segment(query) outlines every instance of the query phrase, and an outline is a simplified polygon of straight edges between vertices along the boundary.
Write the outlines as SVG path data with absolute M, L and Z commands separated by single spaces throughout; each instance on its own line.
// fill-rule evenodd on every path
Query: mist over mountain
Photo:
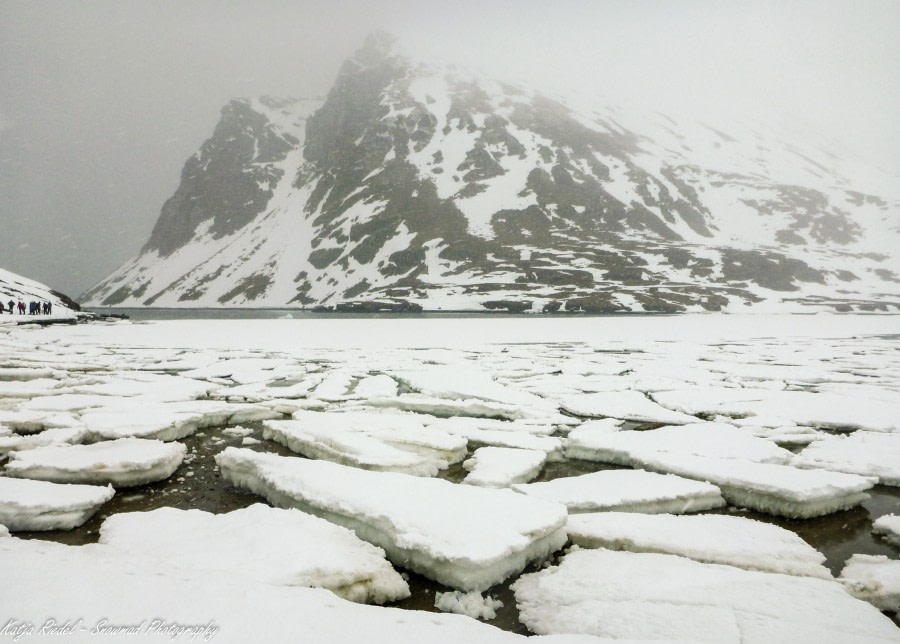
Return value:
M 227 103 L 211 136 L 185 164 L 178 189 L 165 205 L 142 252 L 82 296 L 93 306 L 252 307 L 292 306 L 346 310 L 480 310 L 597 312 L 715 310 L 900 310 L 900 222 L 898 186 L 877 169 L 840 159 L 822 143 L 758 123 L 710 123 L 645 111 L 575 101 L 530 87 L 484 78 L 457 67 L 419 61 L 399 53 L 389 35 L 375 32 L 344 65 L 325 99 L 244 98 Z

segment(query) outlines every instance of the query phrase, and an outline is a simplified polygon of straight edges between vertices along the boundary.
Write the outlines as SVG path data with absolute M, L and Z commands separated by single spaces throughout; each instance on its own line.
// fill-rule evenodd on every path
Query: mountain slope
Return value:
M 256 99 L 230 102 L 212 136 L 185 166 L 180 187 L 166 205 L 142 253 L 84 295 L 91 304 L 133 306 L 289 306 L 408 310 L 642 311 L 796 309 L 811 305 L 850 309 L 900 310 L 900 202 L 892 179 L 850 164 L 783 133 L 755 126 L 724 129 L 652 113 L 578 106 L 449 68 L 416 64 L 393 51 L 389 37 L 376 33 L 344 66 L 325 101 Z
M 69 297 L 50 288 L 43 284 L 0 268 L 0 303 L 5 308 L 4 313 L 8 315 L 9 311 L 9 301 L 12 300 L 17 303 L 22 300 L 27 307 L 31 301 L 45 302 L 51 302 L 54 316 L 68 316 L 71 312 L 80 311 L 80 306 Z M 0 322 L 11 318 L 0 317 Z

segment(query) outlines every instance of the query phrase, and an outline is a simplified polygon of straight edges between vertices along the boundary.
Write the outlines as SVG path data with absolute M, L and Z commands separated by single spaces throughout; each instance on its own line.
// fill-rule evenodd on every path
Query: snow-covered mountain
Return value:
M 0 322 L 9 321 L 10 317 L 3 317 L 9 315 L 9 300 L 17 303 L 21 301 L 27 306 L 32 302 L 48 302 L 52 304 L 52 312 L 54 316 L 66 316 L 75 311 L 80 311 L 80 305 L 64 294 L 60 293 L 41 283 L 0 268 L 0 302 L 5 310 L 0 316 Z
M 839 310 L 900 310 L 900 189 L 897 180 L 774 129 L 744 124 L 724 127 L 638 111 L 579 104 L 474 76 L 456 68 L 416 63 L 394 51 L 390 37 L 375 33 L 344 66 L 325 100 L 236 99 L 226 106 L 211 138 L 185 164 L 180 187 L 167 202 L 143 251 L 83 296 L 91 305 L 224 307 L 319 306 L 353 310 L 667 311 L 835 308 Z

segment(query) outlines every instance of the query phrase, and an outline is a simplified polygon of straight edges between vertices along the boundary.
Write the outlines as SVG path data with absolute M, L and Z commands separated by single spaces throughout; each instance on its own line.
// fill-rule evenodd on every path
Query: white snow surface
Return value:
M 442 611 L 465 615 L 475 619 L 494 619 L 496 615 L 496 610 L 503 607 L 503 602 L 475 591 L 464 593 L 460 591 L 436 592 L 434 606 Z
M 126 438 L 87 445 L 71 445 L 42 447 L 22 452 L 11 452 L 4 473 L 9 476 L 63 483 L 111 484 L 117 488 L 137 486 L 162 480 L 169 477 L 180 465 L 186 454 L 186 448 L 183 444 L 133 438 Z
M 876 477 L 881 485 L 900 486 L 900 433 L 887 434 L 873 432 L 857 431 L 846 437 L 838 436 L 816 441 L 806 448 L 792 460 L 792 465 L 807 468 L 816 468 Z
M 639 431 L 592 432 L 587 433 L 577 430 L 570 433 L 566 441 L 565 452 L 568 457 L 636 467 L 641 465 L 642 457 L 660 452 L 747 460 L 757 462 L 783 463 L 791 459 L 792 453 L 767 440 L 755 437 L 744 431 L 723 423 L 693 423 L 688 425 L 665 427 L 653 430 Z
M 463 466 L 469 473 L 461 483 L 483 487 L 504 488 L 516 483 L 527 483 L 539 474 L 547 458 L 546 451 L 497 447 L 482 447 L 477 449 L 469 459 L 464 462 Z
M 211 641 L 239 644 L 249 642 L 291 642 L 301 634 L 304 640 L 323 643 L 368 642 L 372 644 L 393 644 L 397 642 L 427 642 L 437 644 L 503 644 L 517 642 L 541 644 L 571 644 L 597 642 L 595 638 L 525 638 L 461 616 L 369 606 L 348 602 L 323 589 L 277 586 L 252 580 L 225 571 L 161 568 L 158 561 L 119 551 L 100 544 L 76 547 L 47 542 L 0 538 L 0 565 L 7 583 L 0 584 L 0 603 L 7 614 L 39 626 L 47 622 L 49 606 L 55 614 L 81 617 L 85 631 L 41 637 L 41 641 L 86 644 L 107 638 L 90 631 L 107 627 L 143 624 L 140 639 L 155 642 L 172 642 L 178 625 L 197 629 L 183 631 L 177 641 Z M 118 641 L 135 638 L 121 633 L 106 636 Z M 67 618 L 57 617 L 59 626 Z
M 869 497 L 866 492 L 876 483 L 876 479 L 849 474 L 819 470 L 807 470 L 785 465 L 677 454 L 659 453 L 642 457 L 644 466 L 655 470 L 713 483 L 721 489 L 722 494 L 729 503 L 766 513 L 791 518 L 810 518 L 854 507 Z
M 873 532 L 884 537 L 889 542 L 900 547 L 900 515 L 892 515 L 884 515 L 873 522 Z
M 618 512 L 585 513 L 569 516 L 567 527 L 570 540 L 576 545 L 587 548 L 601 548 L 633 552 L 652 552 L 682 556 L 696 561 L 734 566 L 742 569 L 832 579 L 831 573 L 822 565 L 826 558 L 793 532 L 777 526 L 741 517 L 722 515 L 686 515 L 622 513 Z
M 563 409 L 578 416 L 593 417 L 606 417 L 645 422 L 657 422 L 673 424 L 682 424 L 696 422 L 696 417 L 663 408 L 640 392 L 636 391 L 617 391 L 569 395 L 561 398 L 561 405 Z
M 507 490 L 493 490 L 389 472 L 372 472 L 328 462 L 263 454 L 244 449 L 228 448 L 215 457 L 225 479 L 234 484 L 264 496 L 275 505 L 302 509 L 354 530 L 362 538 L 383 548 L 392 562 L 407 567 L 439 582 L 461 590 L 483 590 L 522 570 L 529 561 L 542 559 L 565 543 L 565 508 L 558 504 L 515 494 Z
M 513 485 L 512 489 L 523 494 L 564 504 L 570 513 L 591 512 L 613 510 L 644 513 L 676 513 L 695 512 L 723 507 L 725 503 L 717 486 L 672 475 L 665 475 L 639 470 L 607 470 L 571 477 L 565 477 L 543 482 Z
M 602 550 L 577 550 L 566 555 L 560 565 L 521 577 L 513 585 L 521 619 L 534 633 L 581 633 L 613 638 L 672 639 L 721 643 L 761 642 L 884 643 L 898 641 L 897 627 L 875 608 L 848 595 L 837 581 L 742 570 L 731 566 L 701 563 L 668 554 L 615 552 Z
M 0 523 L 11 531 L 46 530 L 66 530 L 79 526 L 89 519 L 102 504 L 114 497 L 115 491 L 111 486 L 100 486 L 73 484 L 63 484 L 27 479 L 18 479 L 0 476 Z
M 867 601 L 880 610 L 900 613 L 900 560 L 892 559 L 882 555 L 871 555 L 855 554 L 847 562 L 838 579 L 852 595 L 860 599 Z
M 380 604 L 409 597 L 408 585 L 385 559 L 382 550 L 358 538 L 349 530 L 298 510 L 272 508 L 261 503 L 223 514 L 166 508 L 145 512 L 120 513 L 107 518 L 102 525 L 99 542 L 118 551 L 156 559 L 160 565 L 195 570 L 228 571 L 236 576 L 274 585 L 326 588 L 351 601 Z

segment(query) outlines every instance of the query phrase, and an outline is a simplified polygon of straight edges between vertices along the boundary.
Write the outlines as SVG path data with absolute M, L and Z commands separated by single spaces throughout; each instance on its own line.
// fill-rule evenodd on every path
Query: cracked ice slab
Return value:
M 677 474 L 684 477 L 715 483 L 721 490 L 722 494 L 729 503 L 766 513 L 789 518 L 811 518 L 854 507 L 869 497 L 865 492 L 878 481 L 873 478 L 822 470 L 808 470 L 785 465 L 677 454 L 657 453 L 641 457 L 643 465 L 652 470 Z
M 547 453 L 539 450 L 496 447 L 483 447 L 476 450 L 471 458 L 464 462 L 463 466 L 469 473 L 461 483 L 483 487 L 504 488 L 516 483 L 527 483 L 539 474 L 547 458 Z
M 838 579 L 853 596 L 870 603 L 880 610 L 890 612 L 900 612 L 900 560 L 895 560 L 882 555 L 878 556 L 859 554 L 855 554 L 847 562 Z
M 461 590 L 483 590 L 520 571 L 531 561 L 540 560 L 564 545 L 566 512 L 561 505 L 519 495 L 507 490 L 493 490 L 394 473 L 371 472 L 327 462 L 258 453 L 247 449 L 228 448 L 215 457 L 227 481 L 261 495 L 277 506 L 298 508 L 354 530 L 358 536 L 384 549 L 391 562 L 411 569 L 439 582 Z
M 100 506 L 114 496 L 115 490 L 110 486 L 105 487 L 89 485 L 61 484 L 35 480 L 0 477 L 0 524 L 4 525 L 11 531 L 22 531 L 67 530 L 80 526 L 96 512 Z
M 874 521 L 873 526 L 873 533 L 882 536 L 890 543 L 900 546 L 900 515 L 887 515 L 881 517 Z
M 567 531 L 570 539 L 575 545 L 587 548 L 600 548 L 633 552 L 651 552 L 683 556 L 701 562 L 729 565 L 748 570 L 832 579 L 831 573 L 822 565 L 826 558 L 793 532 L 767 523 L 740 517 L 720 515 L 701 515 L 679 516 L 664 514 L 655 515 L 613 512 L 588 513 L 569 516 Z
M 635 467 L 642 463 L 642 457 L 659 452 L 739 459 L 761 462 L 784 463 L 792 458 L 792 453 L 765 439 L 755 437 L 742 430 L 723 423 L 693 423 L 693 424 L 660 428 L 655 430 L 602 432 L 574 429 L 566 440 L 565 453 L 567 457 Z
M 702 563 L 668 554 L 615 552 L 607 550 L 580 550 L 567 554 L 560 565 L 520 577 L 512 586 L 520 611 L 520 620 L 537 634 L 564 633 L 591 634 L 608 638 L 665 639 L 711 642 L 806 642 L 872 644 L 898 641 L 895 625 L 875 608 L 848 595 L 837 581 L 743 570 L 729 566 Z
M 631 390 L 626 391 L 606 392 L 565 396 L 561 397 L 561 408 L 575 415 L 585 417 L 605 417 L 642 422 L 656 422 L 672 424 L 681 424 L 696 423 L 698 419 L 693 416 L 666 408 L 656 403 L 640 392 Z
M 569 513 L 612 511 L 651 513 L 680 513 L 704 511 L 726 506 L 717 486 L 672 475 L 666 475 L 640 470 L 606 470 L 572 477 L 565 477 L 543 482 L 513 485 L 511 489 L 526 495 L 561 503 L 567 507 Z
M 289 421 L 265 421 L 263 439 L 276 441 L 297 453 L 312 459 L 321 459 L 345 465 L 374 471 L 397 472 L 418 476 L 433 476 L 449 465 L 446 461 L 400 449 L 366 433 L 354 431 L 346 426 L 333 423 L 314 423 L 293 420 Z
M 214 514 L 197 510 L 182 510 L 168 507 L 146 512 L 119 513 L 106 519 L 101 528 L 99 542 L 119 551 L 150 557 L 176 569 L 227 571 L 237 576 L 275 585 L 325 588 L 350 601 L 380 604 L 405 598 L 410 595 L 408 585 L 384 557 L 382 550 L 358 538 L 352 531 L 298 510 L 287 510 L 256 504 L 246 508 L 223 514 Z
M 887 434 L 874 432 L 857 431 L 847 437 L 839 436 L 829 437 L 815 442 L 797 455 L 790 464 L 798 467 L 813 468 L 877 477 L 881 485 L 900 486 L 900 433 Z
M 593 638 L 533 639 L 511 633 L 463 616 L 371 606 L 348 602 L 323 589 L 276 586 L 217 571 L 172 570 L 151 559 L 120 553 L 101 544 L 74 546 L 14 538 L 0 539 L 0 566 L 8 583 L 0 584 L 0 604 L 5 612 L 26 623 L 45 624 L 49 605 L 56 615 L 81 616 L 86 629 L 47 640 L 83 644 L 98 641 L 91 627 L 104 620 L 107 625 L 139 624 L 146 620 L 150 629 L 152 616 L 164 616 L 166 624 L 213 626 L 218 630 L 199 634 L 194 641 L 221 641 L 226 643 L 307 641 L 320 643 L 367 642 L 426 642 L 430 644 L 522 644 L 594 642 Z M 172 634 L 159 629 L 149 641 L 172 641 Z M 185 632 L 178 642 L 189 641 L 192 633 Z
M 43 480 L 58 483 L 78 483 L 111 484 L 117 488 L 141 485 L 162 480 L 169 477 L 180 465 L 186 453 L 186 448 L 183 444 L 133 438 L 125 438 L 88 445 L 53 445 L 20 452 L 11 452 L 5 471 L 6 476 Z

